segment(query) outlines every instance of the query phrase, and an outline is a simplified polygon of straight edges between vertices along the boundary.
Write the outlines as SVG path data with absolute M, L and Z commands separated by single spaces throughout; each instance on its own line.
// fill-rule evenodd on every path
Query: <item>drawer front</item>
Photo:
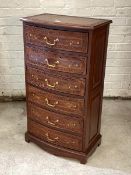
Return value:
M 39 46 L 41 46 L 58 49 L 69 51 L 71 51 L 87 53 L 87 49 L 88 43 L 87 44 L 88 38 L 88 33 L 84 33 L 74 32 L 67 31 L 55 30 L 43 28 L 31 26 L 26 25 L 24 28 L 25 36 L 25 41 L 26 43 L 30 43 Z
M 53 94 L 54 93 L 49 93 L 45 91 L 43 91 L 33 87 L 33 86 L 28 85 L 27 87 L 28 95 L 28 100 L 31 102 L 37 103 L 38 104 L 49 109 L 61 112 L 68 114 L 74 114 L 83 116 L 84 114 L 84 101 L 83 99 L 79 99 L 67 97 Z
M 72 117 L 70 117 L 63 115 L 52 112 L 39 107 L 30 103 L 28 103 L 29 118 L 30 118 L 43 124 L 45 124 L 53 127 L 56 128 L 62 129 L 73 132 L 80 134 L 82 134 L 83 128 L 83 123 L 81 119 L 77 119 Z
M 38 87 L 40 87 L 46 89 L 54 90 L 66 93 L 70 93 L 71 94 L 84 96 L 85 86 L 85 80 L 81 78 L 80 79 L 66 78 L 68 77 L 58 76 L 54 76 L 50 75 L 38 70 L 33 68 L 27 67 L 27 82 L 28 82 Z
M 40 69 L 41 67 L 41 69 L 45 68 L 51 70 L 60 71 L 68 73 L 72 73 L 81 74 L 85 75 L 86 73 L 86 57 L 80 56 L 82 55 L 78 55 L 76 56 L 71 54 L 71 55 L 67 53 L 62 54 L 56 51 L 52 51 L 48 49 L 43 50 L 39 48 L 33 47 L 35 48 L 26 46 L 26 63 L 29 64 L 36 66 Z
M 60 146 L 76 150 L 81 150 L 82 148 L 82 143 L 81 138 L 67 134 L 63 133 L 59 131 L 54 130 L 37 123 L 30 120 L 28 122 L 28 129 L 29 133 L 30 133 L 40 139 L 51 143 L 56 145 L 60 145 Z

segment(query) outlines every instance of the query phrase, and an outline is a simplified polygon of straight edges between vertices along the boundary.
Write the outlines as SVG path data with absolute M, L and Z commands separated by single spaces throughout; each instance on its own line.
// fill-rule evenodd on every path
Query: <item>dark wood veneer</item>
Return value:
M 36 47 L 26 46 L 25 50 L 26 58 L 26 63 L 36 67 L 37 68 L 43 70 L 47 69 L 48 70 L 60 71 L 60 72 L 77 74 L 84 75 L 86 74 L 86 62 L 87 58 L 84 56 L 77 53 L 78 54 L 71 54 L 68 52 L 61 53 L 60 51 L 54 50 L 48 49 Z
M 25 43 L 30 43 L 38 46 L 42 46 L 50 48 L 51 47 L 56 49 L 60 49 L 70 51 L 80 52 L 87 53 L 88 45 L 88 33 L 72 32 L 69 31 L 55 30 L 44 28 L 45 29 L 41 28 L 27 25 L 25 25 Z
M 28 120 L 28 127 L 29 133 L 30 133 L 36 137 L 44 141 L 46 141 L 53 144 L 62 146 L 68 148 L 75 150 L 77 150 L 81 151 L 82 149 L 82 143 L 81 139 L 83 138 L 79 137 L 76 137 L 76 136 L 65 133 L 63 133 L 59 131 L 52 129 L 38 123 L 31 120 Z
M 70 116 L 65 115 L 56 113 L 43 108 L 37 106 L 31 103 L 28 103 L 29 114 L 29 118 L 38 122 L 39 123 L 46 125 L 46 126 L 54 128 L 63 131 L 61 130 L 68 132 L 72 132 L 77 135 L 77 134 L 82 135 L 83 133 L 83 120 L 81 118 L 77 118 Z
M 86 163 L 87 159 L 101 143 L 101 138 L 100 129 L 101 121 L 102 101 L 104 82 L 106 56 L 108 39 L 109 25 L 112 20 L 95 19 L 91 18 L 71 17 L 62 15 L 42 14 L 30 17 L 22 18 L 24 27 L 25 66 L 26 80 L 27 110 L 27 118 L 28 124 L 27 131 L 25 135 L 25 140 L 28 142 L 32 141 L 45 150 L 53 154 L 78 159 L 82 163 Z
M 57 95 L 52 93 L 46 92 L 48 91 L 41 90 L 30 85 L 27 85 L 27 87 L 28 95 L 27 100 L 31 102 L 35 102 L 37 104 L 41 105 L 43 107 L 47 107 L 45 108 L 51 109 L 53 110 L 62 112 L 66 114 L 75 114 L 81 116 L 85 115 L 84 114 L 84 99 L 77 99 L 70 97 L 64 97 L 61 95 Z
M 68 78 L 64 76 L 58 76 L 60 75 L 54 76 L 51 74 L 45 73 L 37 69 L 31 68 L 32 67 L 27 67 L 27 81 L 33 85 L 40 87 L 44 89 L 48 89 L 58 91 L 65 93 L 67 93 L 77 95 L 84 96 L 85 90 L 85 79 L 81 78 L 78 79 L 74 78 Z

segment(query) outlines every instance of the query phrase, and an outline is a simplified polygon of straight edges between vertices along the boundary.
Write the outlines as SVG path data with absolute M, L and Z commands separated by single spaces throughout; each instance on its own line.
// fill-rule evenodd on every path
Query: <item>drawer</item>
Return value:
M 50 29 L 31 26 L 25 25 L 24 29 L 25 37 L 25 41 L 26 43 L 30 43 L 38 46 L 42 46 L 51 48 L 60 49 L 62 50 L 79 52 L 87 53 L 88 43 L 88 33 L 73 32 L 67 31 L 56 30 Z
M 34 88 L 33 86 L 27 85 L 28 99 L 31 102 L 37 103 L 43 107 L 53 110 L 61 112 L 68 114 L 74 114 L 83 116 L 84 114 L 84 99 L 72 98 L 64 96 L 58 95 L 51 93 L 49 93 L 43 90 L 39 90 L 38 88 Z
M 43 124 L 45 124 L 55 128 L 61 129 L 69 131 L 80 134 L 82 134 L 83 128 L 83 123 L 82 119 L 78 119 L 71 117 L 60 114 L 55 113 L 44 109 L 30 103 L 28 103 L 29 117 L 30 118 L 34 120 Z
M 27 75 L 26 73 L 27 78 L 27 82 L 28 82 L 38 87 L 40 87 L 46 89 L 54 90 L 66 93 L 77 95 L 84 96 L 85 86 L 85 79 L 80 78 L 78 79 L 73 78 L 69 78 L 62 76 L 57 75 L 57 76 L 50 75 L 41 71 L 37 70 L 39 69 L 30 68 L 32 67 L 27 67 Z
M 25 48 L 26 52 L 26 63 L 31 65 L 36 66 L 40 69 L 47 69 L 52 70 L 59 71 L 67 73 L 83 74 L 84 76 L 86 73 L 86 57 L 76 54 L 72 55 L 73 54 L 64 53 L 64 54 L 57 51 L 52 51 L 48 49 L 42 49 L 34 47 L 30 47 L 26 46 Z
M 40 139 L 44 141 L 46 141 L 56 145 L 60 145 L 60 146 L 76 150 L 79 150 L 79 152 L 82 148 L 82 143 L 81 138 L 72 135 L 66 134 L 62 132 L 51 129 L 49 129 L 49 128 L 35 122 L 30 120 L 29 122 L 28 120 L 28 129 L 29 133 L 30 133 Z

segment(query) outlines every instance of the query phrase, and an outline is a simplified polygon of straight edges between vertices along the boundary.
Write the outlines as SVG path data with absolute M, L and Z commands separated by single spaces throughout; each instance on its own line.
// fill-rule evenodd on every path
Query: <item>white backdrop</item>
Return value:
M 42 13 L 53 13 L 70 15 L 83 16 L 112 19 L 114 23 L 111 25 L 110 32 L 108 50 L 108 55 L 106 71 L 104 96 L 120 96 L 127 97 L 131 96 L 131 0 L 25 0 L 12 0 L 14 1 L 6 0 L 0 0 L 0 96 L 21 96 L 25 95 L 24 80 L 24 67 L 23 52 L 22 29 L 22 22 L 18 21 L 20 17 Z

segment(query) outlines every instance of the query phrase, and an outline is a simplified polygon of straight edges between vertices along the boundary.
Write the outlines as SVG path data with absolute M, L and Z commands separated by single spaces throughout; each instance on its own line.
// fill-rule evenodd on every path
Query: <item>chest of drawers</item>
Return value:
M 27 131 L 25 135 L 25 140 L 28 142 L 32 141 L 45 150 L 53 154 L 77 159 L 82 163 L 86 163 L 87 159 L 101 142 L 101 136 L 100 132 L 101 118 L 102 102 L 104 79 L 108 36 L 110 20 L 97 19 L 65 16 L 61 15 L 45 14 L 44 14 L 22 18 L 23 22 L 24 45 L 25 59 L 25 67 L 27 114 Z

